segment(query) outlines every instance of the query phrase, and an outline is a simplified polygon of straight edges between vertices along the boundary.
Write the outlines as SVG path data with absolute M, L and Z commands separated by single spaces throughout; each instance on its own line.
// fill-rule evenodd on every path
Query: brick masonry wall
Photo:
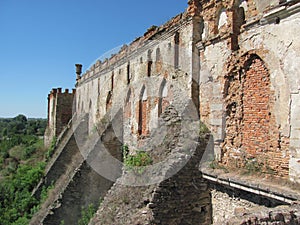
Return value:
M 229 166 L 240 166 L 244 167 L 250 160 L 262 166 L 262 170 L 271 172 L 281 176 L 288 176 L 288 168 L 289 156 L 285 154 L 288 150 L 289 140 L 280 133 L 278 124 L 276 122 L 274 110 L 275 97 L 274 93 L 271 89 L 270 75 L 262 60 L 257 55 L 248 55 L 241 60 L 243 66 L 230 74 L 227 78 L 228 80 L 228 88 L 226 91 L 226 115 L 226 137 L 223 148 L 224 155 L 222 161 Z
M 141 135 L 146 136 L 147 136 L 149 132 L 148 129 L 148 125 L 149 109 L 148 102 L 147 100 L 143 100 L 141 104 L 142 105 L 141 114 Z

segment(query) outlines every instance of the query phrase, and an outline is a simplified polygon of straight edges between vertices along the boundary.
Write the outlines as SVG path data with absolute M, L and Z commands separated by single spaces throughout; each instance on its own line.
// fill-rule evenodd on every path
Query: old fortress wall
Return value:
M 126 127 L 124 133 L 129 138 L 128 143 L 136 143 L 138 139 L 144 136 L 149 136 L 152 129 L 156 128 L 159 115 L 163 108 L 168 104 L 174 100 L 174 93 L 172 93 L 171 81 L 176 81 L 182 85 L 182 91 L 185 96 L 191 97 L 192 68 L 190 67 L 193 59 L 189 57 L 190 51 L 193 47 L 193 21 L 186 14 L 175 17 L 170 23 L 162 27 L 150 29 L 143 37 L 138 39 L 128 46 L 124 46 L 118 54 L 107 60 L 102 63 L 98 61 L 92 68 L 85 73 L 78 82 L 76 99 L 78 100 L 76 107 L 77 113 L 89 113 L 91 127 L 109 111 L 119 107 L 124 109 Z
M 186 96 L 193 99 L 200 112 L 200 117 L 213 133 L 215 146 L 215 157 L 229 166 L 229 161 L 234 160 L 236 165 L 243 165 L 242 158 L 263 158 L 270 168 L 280 176 L 288 177 L 292 180 L 299 182 L 299 135 L 300 120 L 298 111 L 300 78 L 296 63 L 299 58 L 299 45 L 296 31 L 299 26 L 298 4 L 294 0 L 279 5 L 279 1 L 194 1 L 186 12 L 173 18 L 170 22 L 160 27 L 152 27 L 146 34 L 129 45 L 122 48 L 120 52 L 104 62 L 99 61 L 83 74 L 77 83 L 76 102 L 76 113 L 88 112 L 90 117 L 90 127 L 105 115 L 113 104 L 123 107 L 130 124 L 127 130 L 134 139 L 127 142 L 132 143 L 136 142 L 139 136 L 149 134 L 157 125 L 159 113 L 163 105 L 176 101 L 170 83 L 178 83 Z M 142 99 L 144 108 L 139 106 Z
M 191 115 L 195 113 L 211 132 L 210 142 L 207 148 L 206 161 L 218 163 L 219 167 L 234 171 L 247 168 L 257 169 L 264 174 L 285 180 L 294 185 L 300 184 L 300 73 L 298 68 L 300 61 L 300 43 L 299 39 L 300 17 L 300 0 L 190 0 L 184 13 L 176 16 L 162 26 L 149 28 L 145 34 L 128 45 L 124 45 L 119 51 L 103 61 L 99 60 L 81 75 L 81 65 L 77 65 L 76 91 L 71 94 L 62 94 L 54 88 L 49 96 L 48 127 L 45 137 L 49 146 L 51 138 L 58 135 L 72 118 L 88 118 L 83 120 L 86 125 L 85 141 L 89 140 L 95 131 L 101 130 L 101 138 L 107 136 L 108 146 L 113 146 L 114 151 L 118 151 L 113 142 L 118 135 L 112 134 L 106 119 L 112 120 L 121 115 L 122 119 L 117 121 L 117 129 L 121 128 L 122 144 L 128 145 L 130 149 L 137 149 L 153 137 L 160 125 L 160 116 L 175 107 L 179 116 L 183 116 L 188 110 Z M 205 175 L 199 180 L 204 183 L 201 190 L 206 202 L 201 215 L 207 222 L 211 219 L 206 214 L 213 212 L 215 224 L 223 222 L 242 208 L 257 208 L 261 200 L 255 200 L 255 204 L 236 200 L 252 193 L 248 200 L 263 195 L 267 198 L 272 198 L 288 204 L 297 199 L 300 195 L 274 191 L 262 186 L 259 181 L 246 181 L 225 175 L 216 174 L 206 169 L 198 169 Z M 167 185 L 174 181 L 169 179 L 161 188 L 165 193 L 172 192 Z M 179 175 L 178 182 L 189 180 L 187 171 L 183 170 L 184 179 Z M 230 209 L 224 209 L 223 215 L 220 210 L 224 204 L 230 205 Z M 269 200 L 263 200 L 269 206 L 278 205 Z M 212 197 L 211 206 L 207 205 L 208 195 Z M 193 103 L 191 108 L 186 108 L 189 101 Z M 174 208 L 181 204 L 175 201 Z M 102 196 L 108 190 L 101 190 Z M 228 224 L 242 224 L 235 221 Z M 214 190 L 210 195 L 207 190 Z M 257 224 L 249 220 L 249 224 Z M 119 190 L 117 185 L 113 190 Z M 109 204 L 110 198 L 104 204 Z M 188 185 L 185 190 L 192 188 Z M 162 208 L 169 207 L 162 204 Z M 158 199 L 162 196 L 157 193 Z

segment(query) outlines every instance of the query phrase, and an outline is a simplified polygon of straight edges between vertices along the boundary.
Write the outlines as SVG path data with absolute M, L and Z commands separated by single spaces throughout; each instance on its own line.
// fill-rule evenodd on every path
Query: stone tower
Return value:
M 56 89 L 52 89 L 52 90 L 48 96 L 48 124 L 45 132 L 44 139 L 45 146 L 48 147 L 50 146 L 52 141 L 54 137 L 58 137 L 68 123 L 72 117 L 72 110 L 73 102 L 76 91 L 74 88 L 70 94 L 68 89 L 65 89 L 65 92 L 62 92 L 62 88 L 58 88 Z

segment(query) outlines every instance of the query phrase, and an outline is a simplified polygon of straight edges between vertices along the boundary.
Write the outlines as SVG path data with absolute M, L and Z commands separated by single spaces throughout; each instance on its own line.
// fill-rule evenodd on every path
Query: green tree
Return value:
M 12 119 L 14 120 L 21 123 L 25 123 L 26 125 L 27 121 L 27 120 L 26 116 L 25 116 L 21 114 L 20 114 L 14 118 Z

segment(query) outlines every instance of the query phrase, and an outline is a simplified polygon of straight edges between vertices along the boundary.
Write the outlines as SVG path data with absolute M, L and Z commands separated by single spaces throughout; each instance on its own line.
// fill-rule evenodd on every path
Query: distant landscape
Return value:
M 0 202 L 0 225 L 19 225 L 28 224 L 31 217 L 38 209 L 40 204 L 47 195 L 48 190 L 44 190 L 40 199 L 35 199 L 31 194 L 34 188 L 43 176 L 46 163 L 51 154 L 51 149 L 44 148 L 43 137 L 47 123 L 47 119 L 38 119 L 28 118 L 23 115 L 19 115 L 13 118 L 0 118 Z

